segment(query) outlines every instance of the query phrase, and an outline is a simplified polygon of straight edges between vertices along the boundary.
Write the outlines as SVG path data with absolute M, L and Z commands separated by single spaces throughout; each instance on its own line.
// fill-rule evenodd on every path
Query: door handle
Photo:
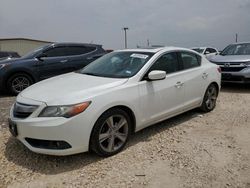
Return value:
M 204 78 L 202 79 L 206 79 L 208 77 L 208 73 L 203 73 L 202 77 Z
M 65 63 L 69 60 L 61 60 L 60 63 Z
M 176 88 L 179 88 L 183 86 L 185 84 L 182 82 L 177 82 L 175 85 Z

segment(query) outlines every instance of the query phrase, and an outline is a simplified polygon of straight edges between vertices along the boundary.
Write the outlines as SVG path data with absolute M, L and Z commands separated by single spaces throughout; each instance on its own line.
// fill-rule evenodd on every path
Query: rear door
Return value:
M 65 66 L 67 66 L 67 70 L 68 72 L 73 71 L 80 69 L 84 67 L 96 59 L 94 55 L 97 48 L 93 46 L 83 46 L 78 45 L 80 46 L 68 46 L 66 55 L 67 53 L 68 57 L 69 55 L 67 63 L 65 63 Z
M 183 51 L 178 53 L 180 61 L 182 64 L 182 71 L 183 75 L 182 80 L 185 86 L 185 91 L 184 102 L 185 100 L 184 106 L 186 109 L 189 108 L 199 105 L 203 98 L 204 92 L 206 90 L 207 84 L 207 78 L 209 75 L 204 66 L 202 66 L 202 57 L 196 54 L 189 52 L 188 52 Z

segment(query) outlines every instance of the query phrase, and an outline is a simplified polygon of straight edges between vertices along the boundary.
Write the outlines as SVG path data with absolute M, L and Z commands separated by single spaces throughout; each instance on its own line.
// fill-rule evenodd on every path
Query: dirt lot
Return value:
M 237 86 L 227 85 L 222 90 L 219 97 L 216 109 L 212 112 L 207 114 L 201 114 L 199 110 L 194 110 L 141 131 L 133 136 L 124 151 L 115 156 L 104 159 L 88 153 L 65 157 L 58 157 L 39 155 L 31 152 L 9 134 L 6 121 L 9 109 L 15 98 L 4 96 L 0 96 L 0 187 L 106 187 L 193 187 L 233 187 L 250 188 L 250 86 Z

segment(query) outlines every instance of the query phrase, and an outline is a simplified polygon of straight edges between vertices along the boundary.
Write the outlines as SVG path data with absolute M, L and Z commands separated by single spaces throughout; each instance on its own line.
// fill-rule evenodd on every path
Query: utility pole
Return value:
M 237 44 L 238 41 L 238 34 L 237 32 L 235 36 L 236 37 L 235 40 Z
M 150 43 L 148 38 L 147 41 L 147 47 L 149 47 Z
M 129 28 L 128 27 L 124 27 L 123 29 L 125 34 L 125 50 L 127 47 L 127 31 Z

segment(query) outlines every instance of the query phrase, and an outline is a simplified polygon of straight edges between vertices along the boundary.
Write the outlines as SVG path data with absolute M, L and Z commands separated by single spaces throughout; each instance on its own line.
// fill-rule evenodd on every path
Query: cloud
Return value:
M 129 27 L 128 36 L 128 46 L 132 48 L 137 45 L 145 45 L 148 38 L 152 44 L 159 44 L 184 46 L 211 45 L 220 48 L 222 48 L 229 43 L 233 42 L 235 33 L 239 33 L 239 39 L 244 40 L 250 40 L 248 36 L 250 32 L 249 0 L 212 0 L 208 1 L 192 0 L 185 1 L 163 0 L 98 0 L 92 1 L 88 0 L 84 1 L 80 0 L 45 0 L 41 1 L 27 0 L 1 0 L 0 13 L 0 38 L 5 37 L 24 37 L 54 41 L 91 42 L 103 44 L 105 48 L 112 48 L 114 49 L 123 48 L 124 44 L 124 33 L 121 28 L 125 26 Z

